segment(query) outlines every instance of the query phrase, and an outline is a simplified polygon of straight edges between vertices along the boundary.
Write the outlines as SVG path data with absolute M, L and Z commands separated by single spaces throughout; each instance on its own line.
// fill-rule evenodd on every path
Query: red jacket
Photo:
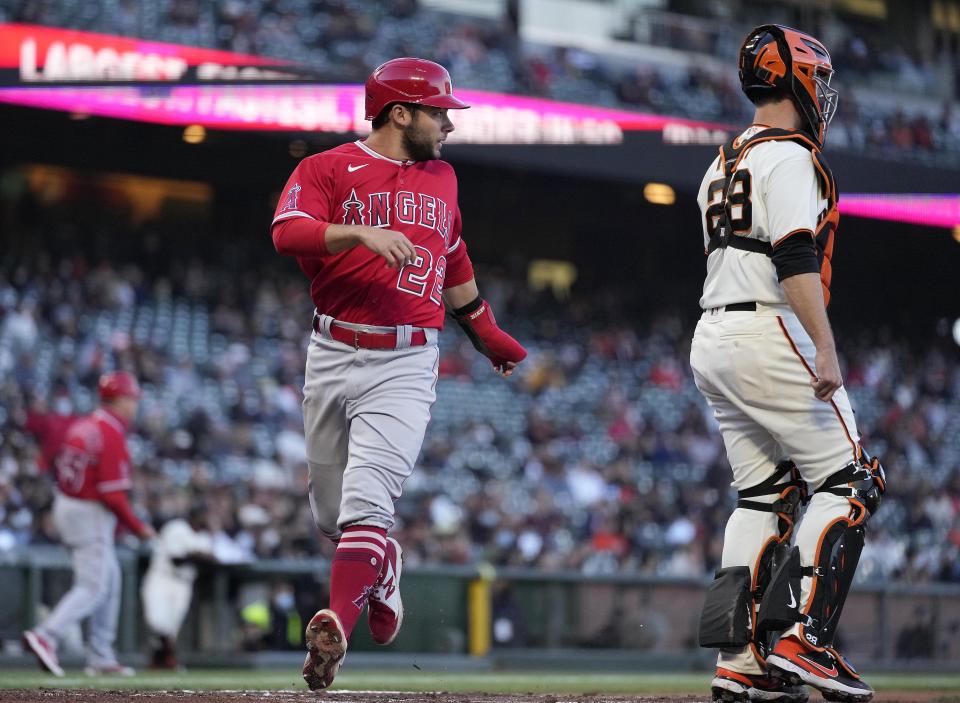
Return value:
M 69 427 L 55 462 L 56 479 L 60 491 L 65 495 L 80 499 L 101 501 L 115 514 L 120 522 L 139 536 L 144 532 L 146 526 L 132 513 L 125 493 L 132 487 L 130 459 L 125 437 L 126 423 L 119 417 L 105 408 L 101 408 L 79 419 Z

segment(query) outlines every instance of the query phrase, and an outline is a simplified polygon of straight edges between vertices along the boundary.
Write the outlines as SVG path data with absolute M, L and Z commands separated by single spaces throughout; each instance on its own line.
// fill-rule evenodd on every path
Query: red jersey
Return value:
M 59 490 L 67 496 L 84 499 L 99 500 L 102 494 L 129 490 L 132 486 L 130 470 L 130 459 L 125 438 L 125 425 L 119 418 L 104 409 L 98 409 L 90 415 L 85 416 L 74 422 L 68 430 L 61 449 L 55 461 L 56 477 Z
M 382 156 L 358 140 L 303 159 L 289 178 L 275 213 L 273 227 L 292 218 L 309 218 L 321 224 L 321 238 L 328 224 L 364 225 L 401 231 L 417 249 L 417 260 L 399 270 L 387 267 L 383 258 L 360 244 L 337 254 L 319 253 L 315 256 L 296 255 L 300 267 L 311 280 L 311 295 L 317 311 L 347 322 L 391 326 L 404 324 L 441 329 L 444 322 L 443 289 L 468 282 L 474 276 L 461 235 L 461 222 L 457 199 L 457 180 L 452 166 L 441 160 L 403 162 Z

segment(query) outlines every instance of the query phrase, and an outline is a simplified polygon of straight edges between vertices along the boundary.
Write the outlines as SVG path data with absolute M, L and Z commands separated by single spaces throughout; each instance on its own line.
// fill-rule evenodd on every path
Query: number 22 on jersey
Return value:
M 440 256 L 434 266 L 432 253 L 426 247 L 415 245 L 417 257 L 412 263 L 408 264 L 401 269 L 397 282 L 397 289 L 419 297 L 424 297 L 429 285 L 430 290 L 429 299 L 438 306 L 442 304 L 442 295 L 446 264 L 446 256 Z M 433 272 L 433 281 L 431 286 L 429 279 Z

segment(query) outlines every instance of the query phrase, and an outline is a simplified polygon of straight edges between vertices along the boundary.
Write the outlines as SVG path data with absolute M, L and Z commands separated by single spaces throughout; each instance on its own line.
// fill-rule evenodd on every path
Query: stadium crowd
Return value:
M 307 66 L 325 81 L 362 82 L 374 66 L 394 56 L 419 55 L 447 65 L 459 87 L 537 95 L 552 99 L 682 116 L 721 123 L 740 124 L 753 114 L 728 66 L 749 26 L 771 21 L 792 21 L 782 8 L 776 16 L 701 17 L 667 16 L 645 13 L 626 20 L 620 37 L 656 47 L 664 46 L 723 58 L 716 66 L 704 61 L 653 62 L 649 59 L 632 59 L 569 47 L 538 44 L 520 40 L 517 3 L 506 2 L 503 18 L 493 19 L 470 17 L 420 6 L 415 0 L 231 0 L 219 4 L 203 0 L 170 0 L 146 4 L 123 0 L 52 2 L 44 0 L 10 0 L 0 3 L 0 21 L 17 21 L 72 28 L 276 57 Z M 925 60 L 895 44 L 881 49 L 833 15 L 825 15 L 816 30 L 835 51 L 836 82 L 843 94 L 827 147 L 879 153 L 888 157 L 953 160 L 960 154 L 960 112 L 950 100 L 938 105 L 917 99 L 889 103 L 889 95 L 932 96 L 945 76 L 960 74 L 948 59 Z M 859 90 L 873 83 L 883 88 L 872 93 Z M 711 4 L 720 12 L 724 3 Z
M 701 577 L 717 567 L 723 525 L 734 503 L 722 442 L 691 379 L 687 361 L 691 328 L 681 314 L 667 313 L 624 320 L 619 300 L 600 294 L 557 302 L 549 292 L 535 293 L 513 278 L 486 274 L 485 293 L 532 353 L 519 374 L 505 383 L 456 329 L 444 330 L 437 403 L 419 464 L 400 501 L 398 535 L 408 564 L 487 562 L 594 574 L 620 572 Z M 311 307 L 301 277 L 286 269 L 233 273 L 194 261 L 164 269 L 44 256 L 0 272 L 0 551 L 56 540 L 50 518 L 52 456 L 70 418 L 92 409 L 97 375 L 120 367 L 136 372 L 146 392 L 130 441 L 136 467 L 134 503 L 141 515 L 158 527 L 198 503 L 208 507 L 221 560 L 327 557 L 307 507 L 300 392 Z M 956 351 L 931 344 L 917 348 L 874 335 L 859 338 L 848 330 L 841 345 L 845 374 L 866 446 L 885 460 L 891 485 L 880 520 L 874 521 L 859 576 L 862 580 L 960 581 L 960 360 Z

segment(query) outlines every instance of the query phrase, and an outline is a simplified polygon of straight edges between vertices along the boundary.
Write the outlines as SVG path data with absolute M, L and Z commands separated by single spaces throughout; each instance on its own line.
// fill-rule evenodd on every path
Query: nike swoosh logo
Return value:
M 797 606 L 797 602 L 794 595 L 792 591 L 792 586 L 788 585 L 788 589 L 790 596 L 790 603 L 788 604 L 788 608 L 793 608 Z
M 365 164 L 354 166 L 353 164 L 349 164 L 347 168 L 348 173 L 352 173 L 369 165 L 370 164 Z
M 796 655 L 805 662 L 816 669 L 828 676 L 833 677 L 837 676 L 839 672 L 835 664 L 830 670 L 804 656 L 801 654 Z

